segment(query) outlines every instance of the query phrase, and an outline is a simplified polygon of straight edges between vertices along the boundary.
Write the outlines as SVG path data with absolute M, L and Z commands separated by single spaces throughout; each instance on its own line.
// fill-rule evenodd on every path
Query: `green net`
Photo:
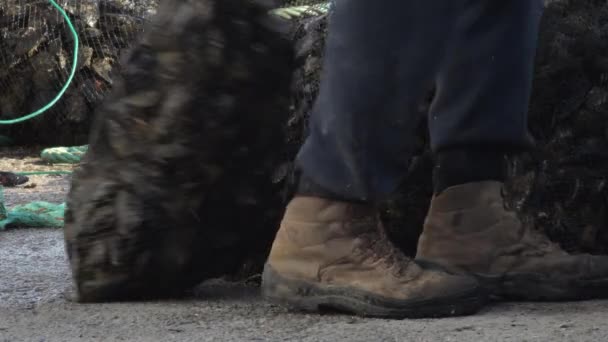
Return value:
M 9 228 L 60 228 L 64 226 L 64 221 L 65 203 L 52 203 L 44 201 L 36 201 L 21 205 L 14 206 L 13 208 L 7 209 L 4 204 L 4 195 L 3 188 L 0 186 L 0 231 Z
M 56 147 L 44 149 L 41 153 L 41 159 L 48 163 L 55 164 L 75 164 L 79 163 L 86 152 L 88 148 L 88 145 L 82 145 L 84 146 L 62 147 Z

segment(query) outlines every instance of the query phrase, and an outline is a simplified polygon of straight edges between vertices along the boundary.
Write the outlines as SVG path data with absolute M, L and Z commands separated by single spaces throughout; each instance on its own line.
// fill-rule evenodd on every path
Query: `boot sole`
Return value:
M 511 274 L 499 276 L 492 276 L 481 274 L 470 274 L 479 280 L 486 292 L 503 300 L 532 301 L 571 301 L 580 300 L 603 299 L 608 298 L 608 278 L 593 280 L 582 280 L 570 279 L 558 281 L 554 279 L 550 279 L 540 274 L 525 274 Z
M 439 270 L 456 275 L 466 275 L 474 277 L 478 280 L 484 291 L 490 298 L 507 301 L 524 301 L 549 302 L 572 301 L 599 299 L 608 299 L 608 278 L 592 280 L 568 279 L 559 281 L 536 273 L 514 273 L 497 276 L 479 273 L 467 272 L 454 272 L 436 263 L 422 259 L 415 260 L 422 266 L 428 269 L 434 269 Z
M 471 315 L 477 312 L 485 305 L 485 299 L 479 287 L 473 288 L 462 293 L 450 296 L 425 300 L 398 300 L 381 297 L 368 292 L 341 286 L 321 286 L 314 283 L 282 277 L 268 265 L 265 265 L 262 280 L 262 294 L 265 299 L 289 308 L 305 312 L 336 311 L 366 317 L 389 318 L 430 318 Z

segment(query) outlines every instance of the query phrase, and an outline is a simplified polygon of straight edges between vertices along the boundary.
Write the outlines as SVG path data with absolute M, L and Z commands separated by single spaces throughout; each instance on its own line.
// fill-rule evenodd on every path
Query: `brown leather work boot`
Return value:
M 608 297 L 608 256 L 570 255 L 537 231 L 521 223 L 515 212 L 505 207 L 502 192 L 502 182 L 486 181 L 450 187 L 433 199 L 425 223 L 424 230 L 419 240 L 417 258 L 421 263 L 428 262 L 439 264 L 449 271 L 459 274 L 471 274 L 478 277 L 491 294 L 507 299 L 534 300 L 569 300 Z
M 406 257 L 391 244 L 379 224 L 375 210 L 367 206 L 312 197 L 296 197 L 289 204 L 263 272 L 262 291 L 266 298 L 297 309 L 308 311 L 331 309 L 366 316 L 405 318 L 451 316 L 470 314 L 479 310 L 483 304 L 483 297 L 480 293 L 478 282 L 471 277 L 449 275 L 441 271 L 423 269 L 411 259 Z

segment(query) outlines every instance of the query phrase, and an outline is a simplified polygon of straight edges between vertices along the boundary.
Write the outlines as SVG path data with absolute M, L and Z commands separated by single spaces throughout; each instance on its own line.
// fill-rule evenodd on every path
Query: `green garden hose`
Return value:
M 74 48 L 72 66 L 70 74 L 66 82 L 54 99 L 41 108 L 31 113 L 18 118 L 6 120 L 0 120 L 0 124 L 5 125 L 20 123 L 40 115 L 48 110 L 59 101 L 71 83 L 75 75 L 78 61 L 79 41 L 78 35 L 68 15 L 62 7 L 57 4 L 54 0 L 49 0 L 52 6 L 58 10 L 65 20 L 71 32 L 74 39 Z

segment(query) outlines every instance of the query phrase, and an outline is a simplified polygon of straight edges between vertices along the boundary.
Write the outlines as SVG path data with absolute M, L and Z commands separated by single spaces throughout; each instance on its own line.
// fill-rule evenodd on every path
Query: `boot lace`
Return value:
M 363 259 L 373 264 L 380 263 L 393 271 L 395 275 L 402 276 L 407 272 L 408 267 L 413 260 L 408 257 L 391 242 L 383 226 L 376 219 L 374 223 L 376 228 L 363 233 L 359 237 L 360 243 L 357 245 L 355 253 L 359 255 Z

